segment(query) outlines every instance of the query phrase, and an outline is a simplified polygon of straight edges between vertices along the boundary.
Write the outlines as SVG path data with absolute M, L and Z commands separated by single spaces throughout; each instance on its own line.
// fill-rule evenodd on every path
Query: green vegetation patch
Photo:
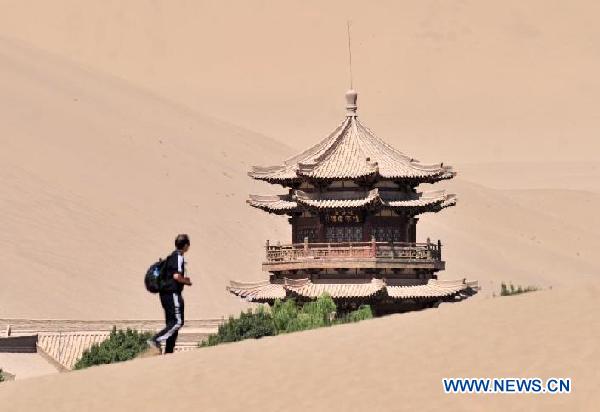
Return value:
M 0 369 L 0 382 L 3 382 L 5 380 L 2 369 Z
M 83 369 L 91 366 L 105 364 L 120 362 L 132 359 L 148 348 L 147 341 L 153 334 L 149 332 L 140 332 L 127 328 L 126 332 L 122 330 L 117 330 L 114 326 L 109 337 L 101 343 L 92 345 L 92 347 L 84 351 L 81 358 L 75 364 L 74 369 Z
M 325 294 L 315 300 L 299 305 L 294 299 L 276 300 L 270 311 L 263 306 L 254 311 L 250 310 L 241 313 L 236 319 L 232 315 L 226 322 L 219 327 L 217 334 L 211 336 L 200 344 L 201 347 L 213 346 L 223 343 L 239 341 L 251 338 L 257 339 L 266 336 L 274 336 L 280 334 L 312 329 L 338 324 L 349 323 L 372 318 L 373 314 L 369 306 L 362 306 L 358 309 L 340 317 L 336 317 L 337 309 L 335 303 L 329 295 Z

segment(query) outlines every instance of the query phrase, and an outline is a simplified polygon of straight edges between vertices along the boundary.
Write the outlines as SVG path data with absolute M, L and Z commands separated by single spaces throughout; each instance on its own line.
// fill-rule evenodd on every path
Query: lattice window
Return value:
M 382 226 L 373 228 L 373 234 L 375 237 L 376 241 L 385 242 L 401 242 L 406 241 L 404 232 L 401 228 L 392 226 Z
M 318 242 L 318 232 L 317 228 L 311 227 L 307 227 L 303 228 L 298 228 L 296 231 L 295 236 L 294 243 L 300 243 L 304 242 L 305 237 L 308 237 L 308 241 L 312 243 L 313 242 Z
M 352 226 L 339 225 L 335 226 L 330 226 L 326 228 L 326 238 L 327 242 L 359 242 L 363 241 L 363 230 L 362 226 Z

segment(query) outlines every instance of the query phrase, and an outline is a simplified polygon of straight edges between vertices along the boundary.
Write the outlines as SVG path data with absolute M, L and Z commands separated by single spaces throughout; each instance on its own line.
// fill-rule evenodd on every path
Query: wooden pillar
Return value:
M 367 213 L 364 214 L 363 229 L 363 241 L 369 241 L 369 239 L 374 237 L 372 220 L 370 215 Z
M 418 221 L 418 218 L 413 217 L 409 219 L 408 230 L 409 238 L 408 242 L 416 242 L 416 225 Z
M 289 219 L 292 227 L 292 236 L 291 243 L 296 243 L 297 237 L 297 226 L 298 220 L 296 216 L 294 216 Z
M 327 241 L 326 236 L 326 226 L 325 224 L 326 220 L 324 214 L 320 213 L 319 212 L 318 225 L 318 237 L 317 242 L 323 243 Z
M 410 218 L 404 218 L 403 221 L 403 237 L 402 241 L 405 242 L 410 242 Z
M 375 236 L 372 235 L 371 238 L 371 257 L 376 257 L 376 241 Z

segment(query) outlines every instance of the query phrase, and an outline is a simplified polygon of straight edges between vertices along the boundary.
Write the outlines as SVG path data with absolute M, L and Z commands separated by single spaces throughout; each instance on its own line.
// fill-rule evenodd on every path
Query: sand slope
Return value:
M 542 0 L 490 2 L 468 0 L 447 2 L 414 0 L 366 2 L 357 0 L 264 2 L 260 1 L 167 1 L 143 0 L 88 2 L 61 0 L 50 2 L 3 0 L 0 18 L 0 35 L 24 41 L 137 84 L 189 106 L 241 124 L 302 149 L 307 138 L 321 136 L 337 122 L 343 92 L 348 86 L 346 19 L 353 20 L 353 57 L 355 84 L 359 92 L 359 110 L 367 124 L 392 143 L 403 147 L 414 156 L 429 161 L 463 162 L 492 161 L 600 160 L 598 152 L 584 149 L 597 146 L 596 130 L 600 127 L 600 119 L 595 108 L 600 97 L 600 56 L 597 45 L 600 28 L 596 22 L 600 7 L 595 0 L 577 0 L 566 3 Z
M 489 189 L 476 184 L 459 180 L 447 185 L 460 196 L 458 206 L 439 214 L 422 216 L 418 235 L 423 239 L 430 233 L 434 239 L 440 238 L 445 246 L 443 253 L 448 266 L 441 276 L 450 278 L 462 275 L 479 280 L 485 295 L 499 291 L 501 281 L 544 286 L 566 286 L 570 284 L 578 284 L 580 280 L 596 278 L 600 270 L 596 255 L 600 233 L 600 225 L 594 211 L 600 207 L 600 196 L 593 192 L 561 190 L 518 191 Z
M 0 116 L 2 149 L 0 156 L 1 207 L 0 262 L 6 272 L 20 275 L 6 277 L 0 293 L 0 314 L 5 317 L 64 318 L 158 318 L 162 316 L 153 296 L 146 293 L 140 283 L 144 270 L 154 259 L 170 250 L 174 233 L 189 232 L 194 243 L 188 260 L 196 285 L 186 292 L 188 317 L 211 317 L 238 311 L 243 305 L 223 290 L 229 279 L 255 280 L 263 277 L 260 267 L 265 239 L 288 241 L 290 234 L 285 217 L 268 216 L 245 205 L 248 192 L 278 190 L 253 183 L 245 174 L 251 164 L 277 162 L 295 151 L 255 133 L 215 120 L 113 78 L 80 67 L 17 42 L 4 41 L 0 43 L 2 106 Z M 459 206 L 436 215 L 423 215 L 418 233 L 419 238 L 443 239 L 448 267 L 446 278 L 465 277 L 482 281 L 482 295 L 491 295 L 503 281 L 550 286 L 565 285 L 598 272 L 598 264 L 593 258 L 599 229 L 593 212 L 580 214 L 582 204 L 589 211 L 597 210 L 600 201 L 595 193 L 558 190 L 545 191 L 550 200 L 525 199 L 523 192 L 497 191 L 459 179 L 444 185 L 459 195 Z M 330 119 L 333 125 L 342 114 L 342 110 Z M 306 146 L 317 141 L 318 135 L 307 139 Z
M 557 290 L 443 306 L 438 309 L 387 317 L 358 324 L 233 344 L 165 357 L 140 360 L 51 377 L 0 385 L 0 401 L 15 411 L 34 410 L 50 405 L 57 411 L 87 410 L 92 411 L 142 409 L 157 411 L 176 407 L 181 410 L 237 411 L 326 410 L 462 410 L 468 411 L 491 410 L 594 410 L 599 400 L 596 383 L 600 377 L 597 342 L 600 337 L 600 324 L 596 315 L 600 309 L 596 297 L 600 291 L 596 282 L 586 288 Z M 442 377 L 571 377 L 573 387 L 571 395 L 444 395 L 441 383 Z M 164 380 L 175 376 L 181 383 L 180 387 L 166 390 Z
M 0 364 L 3 371 L 14 375 L 14 378 L 20 380 L 40 376 L 54 374 L 58 373 L 58 369 L 52 364 L 40 355 L 35 353 L 0 353 Z
M 496 189 L 514 190 L 551 189 L 561 189 L 600 192 L 600 162 L 557 162 L 545 161 L 543 162 L 497 162 L 475 163 L 461 163 L 456 165 L 462 178 Z M 584 150 L 590 150 L 595 151 L 594 144 L 580 148 Z M 570 196 L 563 196 L 564 201 L 571 201 Z
M 174 236 L 181 231 L 189 233 L 194 244 L 189 256 L 189 269 L 198 285 L 189 291 L 188 314 L 210 316 L 222 315 L 224 308 L 240 306 L 238 302 L 222 293 L 227 279 L 236 273 L 260 272 L 259 261 L 264 238 L 278 233 L 278 226 L 270 229 L 271 218 L 252 211 L 244 202 L 253 184 L 244 176 L 250 164 L 265 161 L 267 155 L 284 156 L 284 147 L 265 137 L 193 112 L 130 86 L 124 82 L 73 66 L 44 53 L 12 42 L 2 41 L 0 45 L 0 92 L 3 98 L 0 104 L 0 211 L 0 262 L 3 274 L 3 286 L 0 290 L 0 313 L 2 317 L 75 318 L 158 318 L 162 316 L 155 298 L 145 291 L 142 281 L 146 268 L 156 259 L 172 251 Z
M 459 195 L 458 207 L 420 219 L 418 238 L 442 238 L 448 270 L 441 276 L 477 278 L 484 289 L 463 303 L 341 327 L 249 342 L 0 385 L 0 409 L 92 411 L 145 409 L 236 410 L 593 410 L 597 408 L 599 322 L 597 249 L 600 245 L 597 102 L 600 95 L 597 2 L 583 0 L 562 4 L 538 0 L 497 2 L 357 2 L 204 2 L 143 0 L 92 2 L 61 0 L 52 2 L 0 0 L 0 286 L 0 317 L 107 319 L 162 317 L 159 305 L 141 286 L 143 272 L 154 259 L 170 250 L 177 231 L 191 234 L 190 271 L 196 285 L 185 292 L 188 318 L 212 317 L 238 311 L 245 305 L 223 291 L 228 279 L 258 280 L 264 240 L 289 240 L 286 218 L 268 216 L 245 205 L 247 193 L 271 190 L 254 183 L 245 175 L 250 165 L 275 163 L 325 136 L 343 117 L 342 93 L 348 88 L 345 19 L 354 19 L 354 69 L 361 118 L 386 141 L 421 160 L 466 165 L 457 179 L 443 185 Z M 443 396 L 440 380 L 443 376 L 488 377 L 571 377 L 574 393 L 560 396 Z M 553 289 L 511 298 L 491 298 L 503 280 Z M 178 376 L 181 390 L 165 390 L 164 377 Z

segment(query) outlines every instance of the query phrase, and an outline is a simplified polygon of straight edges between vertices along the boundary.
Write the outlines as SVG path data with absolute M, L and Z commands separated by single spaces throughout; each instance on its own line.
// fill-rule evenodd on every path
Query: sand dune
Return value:
M 191 111 L 130 86 L 124 82 L 67 64 L 41 52 L 7 42 L 0 42 L 1 133 L 0 204 L 0 261 L 5 275 L 0 293 L 0 312 L 3 317 L 74 318 L 161 318 L 160 308 L 143 287 L 142 280 L 146 268 L 154 260 L 170 252 L 175 233 L 188 232 L 194 244 L 189 259 L 191 271 L 198 286 L 188 291 L 190 315 L 219 316 L 227 308 L 239 308 L 241 304 L 223 293 L 225 281 L 238 272 L 260 271 L 258 264 L 264 239 L 281 231 L 270 227 L 273 220 L 260 216 L 244 204 L 252 183 L 244 176 L 250 164 L 265 161 L 267 155 L 284 156 L 285 149 L 268 138 Z
M 440 238 L 445 245 L 444 256 L 448 263 L 443 276 L 454 279 L 459 275 L 480 280 L 483 295 L 498 293 L 501 281 L 542 286 L 565 286 L 596 277 L 600 268 L 595 258 L 600 230 L 597 217 L 593 216 L 600 205 L 600 198 L 596 193 L 561 190 L 529 191 L 493 190 L 471 183 L 459 180 L 448 186 L 459 195 L 459 206 L 433 216 L 423 216 L 419 224 L 421 237 L 431 233 Z
M 0 385 L 0 410 L 163 410 L 167 409 L 246 410 L 594 410 L 598 401 L 598 262 L 600 201 L 597 103 L 600 96 L 597 2 L 582 0 L 566 4 L 536 0 L 524 2 L 361 2 L 204 2 L 143 0 L 91 2 L 60 0 L 49 2 L 0 0 L 0 288 L 0 317 L 105 319 L 159 318 L 163 315 L 154 297 L 145 292 L 140 280 L 148 264 L 171 249 L 174 234 L 185 231 L 192 237 L 189 265 L 195 285 L 185 292 L 187 318 L 215 317 L 238 311 L 245 305 L 223 291 L 228 279 L 258 280 L 265 239 L 289 240 L 286 218 L 266 216 L 244 204 L 248 193 L 270 190 L 245 176 L 250 165 L 274 163 L 323 138 L 343 116 L 342 96 L 348 85 L 345 23 L 353 19 L 354 80 L 359 92 L 359 115 L 378 135 L 405 152 L 426 162 L 441 161 L 458 166 L 459 178 L 443 185 L 460 196 L 458 206 L 439 214 L 422 216 L 417 237 L 443 240 L 447 271 L 441 277 L 478 279 L 483 290 L 463 303 L 340 327 L 266 339 Z M 539 395 L 443 395 L 440 379 L 445 376 L 484 377 L 572 377 L 573 394 L 557 396 Z M 544 287 L 545 291 L 509 298 L 491 298 L 503 281 Z M 175 375 L 184 383 L 178 391 L 165 390 L 163 377 Z
M 27 283 L 17 276 L 8 276 L 0 293 L 2 317 L 67 318 L 149 318 L 161 316 L 155 301 L 141 286 L 141 277 L 148 263 L 169 250 L 175 232 L 190 232 L 194 243 L 189 259 L 196 286 L 186 293 L 189 318 L 212 317 L 238 311 L 243 304 L 223 291 L 228 279 L 255 280 L 262 277 L 260 265 L 264 240 L 288 240 L 290 231 L 284 218 L 266 216 L 244 205 L 248 192 L 270 190 L 267 186 L 257 188 L 245 174 L 251 164 L 277 162 L 295 151 L 265 137 L 206 116 L 118 80 L 69 63 L 63 59 L 15 42 L 4 41 L 0 45 L 3 75 L 0 79 L 3 94 L 1 171 L 2 203 L 1 262 L 7 273 L 27 272 Z M 460 196 L 459 206 L 438 215 L 423 215 L 418 237 L 442 238 L 449 269 L 443 276 L 479 279 L 484 287 L 482 295 L 491 295 L 503 281 L 550 286 L 566 285 L 598 272 L 598 264 L 593 258 L 599 228 L 591 213 L 578 214 L 582 204 L 592 212 L 600 200 L 593 193 L 579 192 L 574 202 L 556 200 L 573 198 L 571 191 L 553 190 L 545 192 L 553 201 L 526 200 L 522 192 L 498 191 L 461 180 L 448 186 Z M 330 119 L 333 125 L 341 117 L 341 112 Z
M 26 379 L 39 376 L 55 374 L 59 371 L 55 366 L 38 354 L 32 353 L 0 353 L 0 362 L 3 372 L 11 373 L 15 379 Z
M 179 409 L 232 411 L 241 410 L 279 411 L 284 410 L 438 410 L 594 410 L 599 400 L 596 388 L 598 379 L 597 343 L 600 338 L 600 324 L 597 319 L 599 284 L 594 282 L 585 288 L 553 290 L 523 295 L 444 305 L 438 309 L 387 317 L 351 325 L 238 343 L 160 358 L 145 359 L 56 376 L 5 384 L 0 387 L 0 401 L 15 411 L 35 410 L 50 405 L 57 411 L 93 411 L 142 409 L 149 410 Z M 444 395 L 440 379 L 447 376 L 474 377 L 571 377 L 573 393 L 560 395 Z M 182 384 L 176 388 L 165 390 L 164 378 L 176 375 Z
M 595 144 L 600 121 L 596 109 L 600 93 L 600 55 L 596 46 L 600 28 L 596 21 L 600 6 L 596 1 L 584 0 L 549 4 L 546 0 L 486 2 L 468 0 L 449 2 L 384 0 L 374 4 L 355 0 L 262 2 L 232 1 L 219 2 L 142 0 L 90 2 L 63 0 L 50 2 L 1 0 L 0 36 L 20 40 L 139 85 L 188 106 L 262 132 L 297 148 L 307 147 L 307 139 L 324 135 L 339 115 L 342 94 L 348 86 L 346 19 L 352 20 L 354 77 L 363 119 L 390 142 L 427 161 L 465 162 L 494 161 L 600 160 L 598 152 L 585 149 Z
M 600 162 L 487 162 L 485 163 L 461 163 L 456 165 L 460 173 L 461 178 L 496 189 L 515 190 L 560 189 L 600 193 Z M 595 151 L 593 144 L 584 148 Z M 564 199 L 568 201 L 570 199 L 567 195 Z

